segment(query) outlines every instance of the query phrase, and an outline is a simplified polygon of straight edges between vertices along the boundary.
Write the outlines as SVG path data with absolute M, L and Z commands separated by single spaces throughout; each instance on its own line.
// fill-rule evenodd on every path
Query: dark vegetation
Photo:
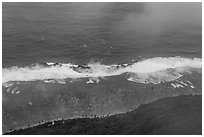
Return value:
M 142 105 L 133 111 L 122 114 L 114 115 L 106 117 L 100 117 L 100 118 L 96 116 L 92 118 L 80 118 L 64 120 L 60 120 L 46 123 L 33 127 L 25 129 L 16 130 L 5 134 L 52 134 L 56 135 L 61 134 L 78 134 L 82 135 L 89 134 L 95 134 L 99 135 L 108 134 L 202 134 L 202 95 L 188 95 L 186 96 L 180 96 L 167 98 L 163 98 L 152 103 Z

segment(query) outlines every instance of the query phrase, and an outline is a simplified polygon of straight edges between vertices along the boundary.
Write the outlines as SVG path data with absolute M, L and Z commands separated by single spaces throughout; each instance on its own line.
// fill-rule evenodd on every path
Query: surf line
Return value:
M 8 68 L 2 68 L 2 82 L 4 86 L 10 82 L 18 81 L 35 81 L 39 80 L 49 82 L 45 80 L 57 80 L 62 82 L 60 83 L 65 83 L 62 80 L 69 78 L 74 79 L 87 78 L 91 78 L 88 83 L 93 83 L 92 81 L 95 79 L 100 78 L 119 75 L 125 73 L 127 76 L 127 80 L 134 82 L 143 83 L 148 83 L 159 84 L 157 83 L 172 81 L 182 77 L 184 72 L 202 68 L 202 58 L 186 58 L 175 56 L 177 57 L 156 57 L 142 60 L 132 64 L 125 64 L 117 65 L 119 64 L 108 65 L 102 64 L 99 62 L 89 63 L 86 65 L 78 65 L 70 63 L 52 63 L 52 62 L 41 64 L 37 64 L 29 66 L 23 67 L 18 67 L 16 66 Z

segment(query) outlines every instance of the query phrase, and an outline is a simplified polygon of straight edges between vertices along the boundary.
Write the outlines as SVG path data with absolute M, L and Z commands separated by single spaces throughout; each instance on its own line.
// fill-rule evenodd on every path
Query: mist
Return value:
M 199 30 L 202 25 L 202 10 L 201 3 L 144 3 L 143 6 L 144 6 L 143 10 L 139 14 L 134 12 L 130 12 L 119 24 L 118 29 L 122 30 L 123 31 L 134 30 L 141 33 L 145 33 L 152 34 L 154 35 L 159 33 L 159 34 L 166 30 L 184 28 L 198 27 L 199 28 Z

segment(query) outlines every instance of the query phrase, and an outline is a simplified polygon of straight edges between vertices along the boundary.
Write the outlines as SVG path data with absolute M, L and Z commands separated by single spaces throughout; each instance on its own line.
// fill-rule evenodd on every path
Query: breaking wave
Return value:
M 114 65 L 105 65 L 98 62 L 92 63 L 85 65 L 77 65 L 69 63 L 52 63 L 36 64 L 31 66 L 23 67 L 17 67 L 17 66 L 9 68 L 3 68 L 3 74 L 2 81 L 3 85 L 7 86 L 9 82 L 16 81 L 35 81 L 40 80 L 49 83 L 53 83 L 53 81 L 59 81 L 65 84 L 63 80 L 69 78 L 73 79 L 80 78 L 89 78 L 89 81 L 86 83 L 94 83 L 93 80 L 97 80 L 97 84 L 99 82 L 98 78 L 108 77 L 110 76 L 114 76 L 126 73 L 127 77 L 127 80 L 140 83 L 148 83 L 159 84 L 157 83 L 172 81 L 182 77 L 184 72 L 190 72 L 193 68 L 193 70 L 202 68 L 202 58 L 193 58 L 171 57 L 156 57 L 154 58 L 144 59 L 135 63 L 131 64 Z

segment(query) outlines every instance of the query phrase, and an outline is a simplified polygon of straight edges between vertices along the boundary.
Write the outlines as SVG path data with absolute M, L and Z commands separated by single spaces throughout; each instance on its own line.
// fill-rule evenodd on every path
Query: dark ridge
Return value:
M 76 134 L 81 135 L 94 134 L 101 135 L 132 134 L 141 134 L 139 135 L 148 134 L 150 135 L 153 134 L 175 135 L 180 134 L 193 135 L 202 134 L 202 95 L 185 95 L 187 96 L 182 96 L 163 98 L 154 102 L 148 104 L 142 105 L 133 111 L 122 114 L 114 115 L 106 117 L 100 117 L 94 116 L 94 118 L 79 118 L 75 119 L 61 120 L 50 122 L 45 123 L 37 126 L 24 129 L 17 130 L 4 134 L 11 134 L 16 135 L 25 134 L 29 135 L 37 134 L 41 135 L 45 134 L 48 135 L 50 134 L 54 135 L 65 134 L 75 135 Z

